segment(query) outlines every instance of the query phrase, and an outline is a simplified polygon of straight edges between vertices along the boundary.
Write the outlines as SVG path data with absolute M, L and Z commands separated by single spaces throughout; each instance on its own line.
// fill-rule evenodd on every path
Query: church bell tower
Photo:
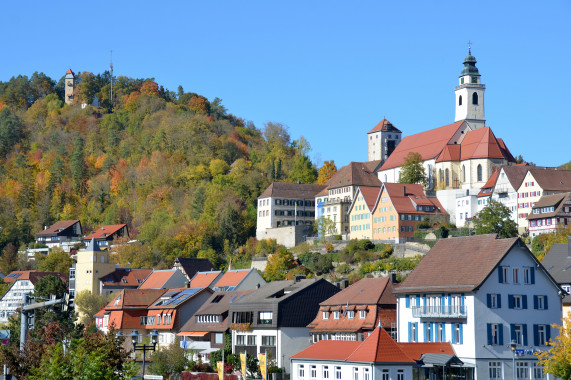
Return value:
M 485 127 L 484 105 L 484 98 L 485 86 L 481 82 L 481 77 L 476 66 L 476 58 L 471 55 L 471 48 L 469 48 L 469 53 L 465 58 L 463 63 L 464 67 L 459 77 L 459 85 L 455 87 L 456 106 L 455 121 L 466 120 L 472 129 L 476 129 Z

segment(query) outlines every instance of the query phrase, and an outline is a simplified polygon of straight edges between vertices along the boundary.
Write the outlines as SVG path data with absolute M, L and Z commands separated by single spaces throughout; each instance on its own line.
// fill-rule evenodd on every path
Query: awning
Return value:
M 202 337 L 209 333 L 210 332 L 180 332 L 176 335 L 179 336 L 189 336 Z
M 209 354 L 213 352 L 219 351 L 221 349 L 219 348 L 208 348 L 210 349 L 206 349 L 202 351 L 200 351 L 200 354 Z
M 426 353 L 421 356 L 420 361 L 423 365 L 427 367 L 440 366 L 463 366 L 464 363 L 457 357 L 454 355 L 446 354 L 442 354 Z

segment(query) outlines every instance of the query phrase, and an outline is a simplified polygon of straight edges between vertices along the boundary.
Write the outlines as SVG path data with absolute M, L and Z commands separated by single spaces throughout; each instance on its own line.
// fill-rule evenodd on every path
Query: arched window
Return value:
M 463 165 L 462 168 L 462 177 L 463 175 L 462 179 L 463 178 L 462 180 L 465 184 L 466 180 L 466 172 L 465 165 Z
M 460 94 L 458 104 L 460 107 L 462 104 L 462 97 Z
M 439 169 L 439 181 L 440 183 L 444 182 L 444 178 L 442 169 Z
M 446 169 L 445 172 L 445 183 L 448 188 L 450 182 L 449 181 L 449 169 Z
M 474 92 L 472 96 L 472 101 L 473 105 L 478 105 L 478 96 L 477 92 Z
M 477 181 L 482 181 L 482 167 L 480 163 L 477 167 Z

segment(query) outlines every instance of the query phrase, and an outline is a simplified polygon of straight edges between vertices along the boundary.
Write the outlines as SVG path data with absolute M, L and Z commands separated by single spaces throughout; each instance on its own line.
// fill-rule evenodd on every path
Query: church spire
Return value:
M 484 98 L 485 86 L 481 82 L 481 76 L 476 66 L 477 60 L 471 53 L 471 47 L 469 43 L 469 49 L 468 54 L 464 59 L 463 64 L 464 66 L 459 77 L 459 85 L 455 87 L 456 99 L 456 106 L 455 121 L 466 120 L 472 129 L 481 128 L 485 126 L 484 106 Z

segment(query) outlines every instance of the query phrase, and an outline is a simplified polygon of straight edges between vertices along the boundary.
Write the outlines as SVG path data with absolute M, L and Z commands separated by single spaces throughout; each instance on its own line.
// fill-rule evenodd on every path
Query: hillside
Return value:
M 150 79 L 115 78 L 113 91 L 114 99 L 110 101 L 110 74 L 79 73 L 74 95 L 75 104 L 63 105 L 63 78 L 57 82 L 41 73 L 34 73 L 33 77 L 19 76 L 0 84 L 0 249 L 3 253 L 0 269 L 7 270 L 17 265 L 4 254 L 9 243 L 20 248 L 33 241 L 34 234 L 58 220 L 80 219 L 85 233 L 103 224 L 127 223 L 132 239 L 142 241 L 119 259 L 136 265 L 161 267 L 170 265 L 175 256 L 208 257 L 217 265 L 225 265 L 227 256 L 255 234 L 256 214 L 256 199 L 272 180 L 312 183 L 317 179 L 317 171 L 307 156 L 310 144 L 303 138 L 292 142 L 286 126 L 269 122 L 261 129 L 242 118 L 229 114 L 218 97 L 211 101 L 200 95 L 186 92 L 179 86 L 177 93 L 166 90 Z M 95 94 L 101 102 L 101 107 L 81 106 L 82 102 L 90 103 Z

